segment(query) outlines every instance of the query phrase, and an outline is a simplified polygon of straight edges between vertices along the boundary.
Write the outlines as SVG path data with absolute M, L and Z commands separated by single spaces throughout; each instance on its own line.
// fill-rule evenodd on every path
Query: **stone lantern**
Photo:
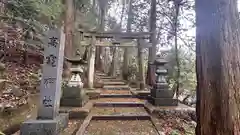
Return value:
M 83 73 L 83 66 L 87 64 L 87 62 L 80 57 L 80 53 L 78 51 L 75 58 L 69 58 L 65 57 L 66 60 L 72 64 L 72 66 L 70 70 L 71 72 L 71 77 L 69 81 L 67 82 L 66 86 L 63 87 L 63 90 L 61 102 L 61 106 L 81 107 L 86 103 L 88 99 L 84 89 L 83 90 L 83 85 L 81 77 Z
M 158 55 L 154 63 L 154 64 L 156 67 L 156 81 L 152 88 L 151 89 L 151 101 L 153 105 L 158 106 L 176 106 L 178 105 L 178 101 L 177 99 L 173 99 L 174 94 L 172 90 L 169 90 L 169 86 L 166 80 L 166 79 L 168 72 L 166 68 L 165 69 L 165 65 L 167 62 L 162 56 Z

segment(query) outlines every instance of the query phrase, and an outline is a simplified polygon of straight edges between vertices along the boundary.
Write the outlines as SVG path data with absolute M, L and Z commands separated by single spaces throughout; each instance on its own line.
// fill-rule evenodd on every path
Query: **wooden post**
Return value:
M 138 39 L 138 58 L 139 72 L 139 78 L 140 86 L 140 90 L 144 90 L 146 86 L 145 81 L 145 74 L 144 64 L 143 49 L 143 45 L 144 47 L 143 42 L 142 40 L 144 39 Z
M 89 89 L 93 89 L 94 85 L 93 86 L 94 78 L 94 73 L 95 57 L 95 49 L 96 37 L 94 36 L 92 36 L 91 43 L 91 45 L 89 49 L 89 53 L 88 66 L 88 87 Z

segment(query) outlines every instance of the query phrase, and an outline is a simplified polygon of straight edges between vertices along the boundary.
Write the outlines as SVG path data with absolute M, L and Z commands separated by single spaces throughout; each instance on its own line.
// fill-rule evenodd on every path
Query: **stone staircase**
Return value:
M 99 98 L 93 100 L 92 104 L 92 108 L 90 110 L 88 115 L 81 126 L 76 134 L 79 135 L 86 135 L 95 134 L 97 135 L 101 130 L 101 134 L 109 134 L 110 131 L 106 131 L 103 127 L 113 127 L 114 123 L 124 122 L 128 121 L 131 123 L 133 123 L 137 121 L 143 121 L 151 123 L 151 117 L 146 109 L 144 105 L 144 100 L 139 99 L 134 96 L 131 91 L 131 88 L 127 85 L 125 81 L 119 78 L 115 77 L 110 77 L 106 75 L 101 73 L 97 73 L 98 77 L 102 80 L 104 87 L 100 90 L 100 94 Z M 152 129 L 153 135 L 158 135 L 158 133 L 155 128 L 152 124 Z M 103 128 L 98 128 L 97 130 L 93 130 L 96 128 L 98 122 L 102 123 Z M 139 126 L 137 123 L 134 128 L 138 128 Z M 113 131 L 112 130 L 110 134 L 119 134 L 117 133 L 112 133 Z M 121 131 L 121 133 L 128 132 L 126 131 Z M 133 126 L 134 125 L 129 124 L 129 126 Z M 137 132 L 136 132 L 136 134 L 142 134 Z M 111 124 L 109 124 L 109 121 L 111 121 Z M 128 127 L 128 125 L 124 125 Z M 117 127 L 115 128 L 119 128 L 121 127 Z

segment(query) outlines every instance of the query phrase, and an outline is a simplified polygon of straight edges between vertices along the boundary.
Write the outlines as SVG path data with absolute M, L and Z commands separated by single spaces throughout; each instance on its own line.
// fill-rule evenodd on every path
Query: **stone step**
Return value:
M 135 119 L 140 120 L 150 120 L 151 118 L 151 116 L 147 113 L 143 113 L 129 114 L 125 113 L 127 114 L 122 113 L 124 114 L 107 115 L 94 115 L 92 116 L 92 120 L 137 120 Z
M 100 94 L 100 98 L 130 98 L 135 97 L 131 94 Z
M 103 89 L 108 90 L 130 90 L 130 87 L 127 85 L 105 85 L 104 84 Z
M 95 102 L 93 106 L 96 107 L 144 107 L 144 103 L 138 102 Z
M 106 85 L 126 85 L 126 83 L 122 81 L 104 81 L 103 84 Z
M 117 79 L 117 77 L 105 76 L 100 76 L 100 79 Z
M 125 82 L 121 79 L 100 79 L 104 82 Z
M 97 76 L 108 76 L 106 74 L 102 73 L 96 73 Z

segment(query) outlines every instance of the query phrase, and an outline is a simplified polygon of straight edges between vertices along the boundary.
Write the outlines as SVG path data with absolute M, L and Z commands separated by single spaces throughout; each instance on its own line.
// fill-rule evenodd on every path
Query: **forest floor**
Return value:
M 39 85 L 40 80 L 38 74 L 39 66 L 33 65 L 35 64 L 29 65 L 18 64 L 14 62 L 5 62 L 4 80 L 8 80 L 7 81 L 2 81 L 0 87 L 1 85 L 0 92 L 0 123 L 5 123 L 0 125 L 0 131 L 2 131 L 16 124 L 25 120 L 26 118 L 33 117 L 36 115 L 36 110 L 37 104 L 39 100 L 37 95 L 39 92 Z

